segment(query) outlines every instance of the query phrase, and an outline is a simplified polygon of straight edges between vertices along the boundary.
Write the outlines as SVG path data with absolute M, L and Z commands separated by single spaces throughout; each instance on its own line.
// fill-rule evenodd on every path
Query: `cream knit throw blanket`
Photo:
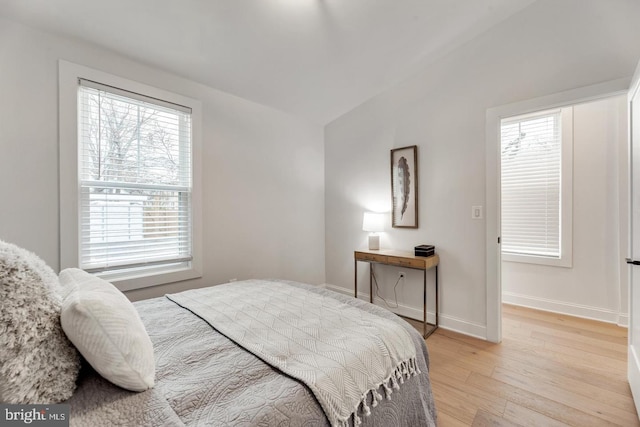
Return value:
M 319 402 L 332 426 L 347 427 L 350 420 L 357 426 L 361 423 L 360 415 L 368 415 L 383 397 L 378 390 L 381 386 L 386 398 L 390 398 L 393 388 L 398 389 L 406 378 L 420 373 L 416 366 L 415 349 L 408 332 L 400 325 L 338 301 L 328 296 L 320 295 L 297 286 L 281 282 L 257 280 L 249 280 L 167 295 L 168 298 L 202 318 L 221 333 L 272 366 L 307 385 Z

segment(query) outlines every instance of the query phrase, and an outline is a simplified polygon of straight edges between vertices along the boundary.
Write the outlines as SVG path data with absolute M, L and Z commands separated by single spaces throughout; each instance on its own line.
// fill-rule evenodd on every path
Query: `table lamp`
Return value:
M 384 231 L 384 214 L 371 212 L 365 212 L 363 219 L 363 231 L 367 231 L 370 232 L 368 239 L 369 245 L 369 250 L 380 250 L 380 236 L 375 233 L 379 232 Z

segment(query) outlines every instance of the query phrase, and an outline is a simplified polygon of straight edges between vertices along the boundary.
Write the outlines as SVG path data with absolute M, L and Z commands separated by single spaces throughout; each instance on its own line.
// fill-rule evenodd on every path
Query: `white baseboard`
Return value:
M 629 326 L 629 318 L 628 314 L 620 314 L 618 317 L 617 325 L 621 327 L 628 328 Z
M 481 339 L 486 340 L 486 326 L 468 321 L 458 318 L 439 313 L 439 327 L 449 330 Z M 421 307 L 417 308 L 399 304 L 397 308 L 393 308 L 386 305 L 382 299 L 375 297 L 374 304 L 387 309 L 392 312 L 401 316 L 417 320 L 422 322 L 423 316 L 423 312 Z M 336 292 L 351 296 L 353 296 L 353 290 L 325 283 L 321 286 Z M 435 322 L 435 312 L 427 310 L 427 320 L 430 324 Z M 359 292 L 358 298 L 368 302 L 370 297 L 368 293 Z
M 620 326 L 627 327 L 628 323 L 628 316 L 617 311 L 560 301 L 542 298 L 529 296 L 508 292 L 503 292 L 502 299 L 504 303 L 557 313 L 616 324 Z
M 629 318 L 628 314 L 600 308 L 529 296 L 507 292 L 503 292 L 503 302 L 510 304 L 551 312 L 617 324 L 618 326 L 628 328 Z M 486 325 L 471 322 L 452 316 L 439 313 L 439 327 L 449 330 L 481 339 L 486 340 Z M 401 304 L 396 308 L 389 308 L 382 299 L 376 297 L 373 303 L 399 315 L 421 321 L 423 317 L 422 309 Z M 324 283 L 319 286 L 347 295 L 352 296 L 354 290 L 330 284 Z M 427 319 L 429 323 L 435 323 L 435 313 L 427 310 Z M 369 302 L 369 293 L 359 292 L 358 298 Z

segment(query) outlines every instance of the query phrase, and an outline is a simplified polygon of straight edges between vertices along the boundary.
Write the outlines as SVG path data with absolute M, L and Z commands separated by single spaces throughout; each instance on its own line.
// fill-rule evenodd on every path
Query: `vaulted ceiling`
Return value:
M 105 0 L 0 0 L 0 15 L 36 28 L 85 40 L 147 64 L 236 95 L 324 124 L 332 120 L 409 75 L 420 67 L 435 60 L 531 4 L 534 0 Z

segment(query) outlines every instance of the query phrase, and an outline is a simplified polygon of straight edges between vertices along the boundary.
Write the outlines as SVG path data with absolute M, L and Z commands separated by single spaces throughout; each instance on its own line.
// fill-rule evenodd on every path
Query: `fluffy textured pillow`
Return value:
M 106 379 L 123 388 L 133 391 L 144 391 L 154 386 L 155 363 L 152 343 L 136 310 L 127 297 L 110 283 L 79 269 L 65 269 L 60 274 L 60 281 L 67 295 L 63 302 L 61 314 L 62 327 L 67 336 L 93 368 Z
M 68 399 L 73 393 L 80 366 L 78 353 L 63 333 L 60 323 L 60 311 L 62 298 L 58 293 L 60 289 L 58 278 L 52 269 L 33 253 L 0 240 L 0 402 L 19 404 L 40 404 L 55 403 Z

